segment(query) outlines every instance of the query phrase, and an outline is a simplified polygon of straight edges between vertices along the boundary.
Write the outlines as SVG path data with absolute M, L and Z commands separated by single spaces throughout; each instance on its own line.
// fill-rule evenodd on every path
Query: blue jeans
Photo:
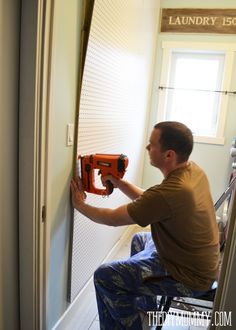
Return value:
M 142 330 L 142 325 L 139 310 L 153 311 L 157 310 L 156 295 L 181 296 L 187 296 L 191 297 L 198 296 L 204 292 L 194 291 L 186 287 L 182 284 L 174 280 L 166 270 L 159 257 L 150 233 L 146 232 L 142 232 L 133 237 L 131 245 L 131 254 L 130 258 L 101 265 L 94 273 L 94 283 L 96 291 L 97 304 L 101 330 L 114 330 L 118 329 L 131 330 Z M 158 282 L 148 281 L 148 279 L 158 277 L 163 278 Z

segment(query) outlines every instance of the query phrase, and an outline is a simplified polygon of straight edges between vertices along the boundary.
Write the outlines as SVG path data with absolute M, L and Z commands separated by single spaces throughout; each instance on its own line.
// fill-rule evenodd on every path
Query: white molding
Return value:
M 170 60 L 171 52 L 170 48 L 164 48 L 163 53 L 162 63 L 162 67 L 160 81 L 160 86 L 165 86 L 167 81 L 169 77 L 170 64 Z M 164 120 L 165 111 L 167 99 L 166 95 L 167 93 L 167 89 L 162 89 L 164 90 L 159 90 L 158 107 L 157 118 L 157 122 Z
M 224 136 L 224 131 L 225 127 L 226 117 L 228 107 L 229 95 L 223 94 L 221 95 L 220 106 L 220 111 L 218 121 L 218 128 L 216 133 L 217 137 Z M 223 78 L 222 89 L 223 90 L 230 90 L 231 81 L 233 64 L 234 62 L 234 52 L 232 51 L 228 51 L 226 52 L 225 63 L 225 70 Z
M 179 41 L 163 41 L 162 44 L 162 48 L 165 49 L 165 48 L 174 49 L 178 48 L 181 49 L 195 49 L 204 50 L 202 49 L 211 50 L 232 51 L 236 51 L 236 43 L 221 43 L 201 42 L 191 42 L 183 41 L 185 42 Z
M 194 136 L 194 142 L 197 143 L 213 144 L 220 145 L 224 145 L 225 139 L 224 137 L 217 137 L 201 136 Z
M 43 15 L 42 28 L 44 32 L 42 40 L 42 52 L 43 50 L 41 66 L 42 78 L 43 81 L 41 89 L 41 110 L 42 114 L 41 137 L 40 145 L 41 149 L 40 168 L 40 184 L 38 188 L 41 194 L 40 197 L 40 214 L 44 205 L 47 219 L 44 224 L 40 218 L 39 229 L 40 231 L 38 247 L 39 245 L 39 256 L 38 265 L 39 273 L 38 277 L 39 293 L 39 309 L 40 317 L 39 319 L 40 329 L 46 329 L 48 324 L 49 284 L 48 277 L 50 266 L 50 246 L 51 222 L 49 221 L 48 210 L 48 197 L 49 193 L 48 186 L 48 162 L 50 150 L 49 138 L 50 136 L 49 125 L 51 113 L 50 108 L 51 104 L 50 94 L 51 96 L 51 80 L 52 60 L 52 56 L 54 13 L 54 0 L 43 3 L 44 7 L 40 8 Z
M 45 294 L 43 286 L 43 272 L 42 268 L 44 248 L 44 235 L 42 219 L 42 206 L 44 203 L 44 165 L 45 155 L 44 151 L 45 135 L 45 114 L 44 110 L 46 98 L 47 86 L 47 67 L 44 66 L 48 51 L 47 42 L 48 35 L 45 26 L 45 22 L 48 18 L 51 1 L 47 4 L 42 0 L 33 1 L 27 0 L 22 0 L 21 30 L 20 60 L 19 103 L 19 211 L 19 274 L 20 280 L 19 284 L 20 314 L 20 328 L 27 330 L 43 329 L 42 317 Z
M 42 220 L 42 207 L 46 205 L 47 195 L 46 187 L 47 177 L 46 173 L 47 151 L 47 140 L 48 134 L 47 130 L 50 84 L 51 57 L 52 17 L 54 0 L 48 1 L 39 0 L 35 1 L 26 0 L 22 1 L 22 9 L 20 83 L 20 104 L 19 159 L 19 193 L 20 197 L 19 206 L 19 235 L 20 241 L 19 246 L 20 264 L 20 312 L 21 328 L 27 330 L 46 329 L 47 320 L 49 257 L 49 243 L 50 238 L 49 221 L 44 224 Z

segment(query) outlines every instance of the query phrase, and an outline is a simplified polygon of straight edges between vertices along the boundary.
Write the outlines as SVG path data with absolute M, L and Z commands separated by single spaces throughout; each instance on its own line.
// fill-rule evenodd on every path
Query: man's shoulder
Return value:
M 188 186 L 188 183 L 193 181 L 197 178 L 206 177 L 206 175 L 203 169 L 193 161 L 189 161 L 186 167 L 176 169 L 168 176 L 166 180 L 163 180 L 163 183 L 168 185 L 169 184 L 177 183 L 181 185 L 185 185 L 186 183 Z
M 159 184 L 152 186 L 145 191 L 145 195 L 153 196 L 156 194 L 161 194 L 164 198 L 166 194 L 171 194 L 179 192 L 188 194 L 193 192 L 195 185 L 201 183 L 199 182 L 207 180 L 206 174 L 201 167 L 191 160 L 188 165 L 184 168 L 175 170 L 166 178 Z
M 191 171 L 195 171 L 205 173 L 203 169 L 197 164 L 193 161 L 189 161 L 189 163 L 190 167 L 189 167 Z

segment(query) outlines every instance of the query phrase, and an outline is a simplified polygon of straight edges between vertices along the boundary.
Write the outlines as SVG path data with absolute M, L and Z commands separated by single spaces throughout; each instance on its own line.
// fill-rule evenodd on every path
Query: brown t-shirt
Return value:
M 217 278 L 219 259 L 219 239 L 217 223 L 212 199 L 207 178 L 204 172 L 195 163 L 190 162 L 187 166 L 174 170 L 165 178 L 161 184 L 150 188 L 144 192 L 142 196 L 127 206 L 128 212 L 132 219 L 139 225 L 144 227 L 150 224 L 151 228 L 152 236 L 160 256 L 166 268 L 175 279 L 192 289 L 205 291 L 209 289 L 213 281 Z

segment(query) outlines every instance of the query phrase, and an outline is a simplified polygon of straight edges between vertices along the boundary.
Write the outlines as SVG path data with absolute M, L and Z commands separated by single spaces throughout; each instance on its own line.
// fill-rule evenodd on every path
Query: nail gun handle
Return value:
M 109 195 L 113 192 L 114 188 L 114 187 L 111 181 L 109 180 L 108 179 L 105 183 L 105 188 L 101 189 L 102 188 L 97 188 L 95 184 L 95 176 L 94 171 L 91 166 L 90 164 L 86 164 L 84 167 L 82 178 L 83 183 L 85 191 L 99 195 L 101 195 L 105 196 Z
M 109 195 L 113 192 L 114 188 L 114 186 L 110 180 L 107 180 L 105 183 L 106 188 L 105 193 L 105 195 Z

